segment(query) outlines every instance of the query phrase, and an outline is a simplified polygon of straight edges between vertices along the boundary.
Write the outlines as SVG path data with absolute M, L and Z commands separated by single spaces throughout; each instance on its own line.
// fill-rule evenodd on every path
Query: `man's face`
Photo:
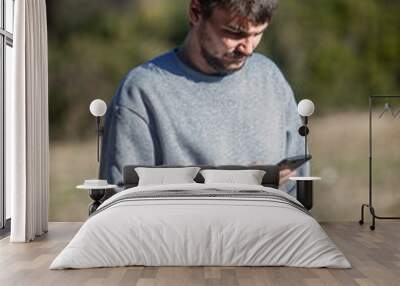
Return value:
M 264 31 L 265 31 L 269 23 L 261 24 L 256 24 L 242 18 L 233 16 L 229 12 L 219 8 L 214 8 L 211 17 L 205 20 L 200 20 L 198 28 L 198 37 L 202 55 L 208 65 L 218 73 L 223 74 L 232 73 L 242 68 L 247 60 L 252 54 L 258 45 L 262 37 Z

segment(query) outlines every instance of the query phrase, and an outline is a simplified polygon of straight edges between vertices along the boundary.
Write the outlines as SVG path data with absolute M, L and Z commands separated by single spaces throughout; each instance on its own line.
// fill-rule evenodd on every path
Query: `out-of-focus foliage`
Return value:
M 386 0 L 282 0 L 279 9 L 258 50 L 277 63 L 294 89 L 297 99 L 308 98 L 314 100 L 320 113 L 345 108 L 365 108 L 369 94 L 400 94 L 400 1 Z M 114 94 L 121 79 L 132 68 L 182 43 L 189 28 L 186 19 L 189 0 L 48 0 L 49 64 L 50 94 L 50 123 L 52 139 L 74 139 L 94 135 L 94 119 L 89 115 L 88 106 L 92 99 L 101 98 L 108 102 Z

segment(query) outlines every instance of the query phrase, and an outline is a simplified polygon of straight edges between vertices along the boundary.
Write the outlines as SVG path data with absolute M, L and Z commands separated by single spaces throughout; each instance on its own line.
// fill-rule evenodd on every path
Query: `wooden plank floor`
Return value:
M 169 286 L 192 285 L 206 286 L 211 285 L 243 286 L 280 285 L 363 285 L 380 285 L 385 286 L 400 285 L 400 222 L 386 222 L 379 221 L 375 232 L 370 231 L 367 225 L 361 226 L 356 223 L 338 223 L 322 224 L 324 228 L 350 261 L 354 268 L 348 270 L 338 269 L 314 269 L 279 267 L 131 267 L 76 270 L 48 270 L 49 264 L 79 229 L 82 223 L 50 223 L 50 230 L 48 234 L 32 243 L 26 244 L 10 244 L 8 237 L 0 241 L 0 285 L 4 286 L 13 285 L 66 285 L 70 286 L 81 285 L 132 285 L 143 286 L 164 285 Z

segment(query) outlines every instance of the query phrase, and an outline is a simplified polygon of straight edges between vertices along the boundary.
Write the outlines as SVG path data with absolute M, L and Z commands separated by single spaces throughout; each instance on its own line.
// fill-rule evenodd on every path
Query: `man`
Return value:
M 130 71 L 121 84 L 108 109 L 103 142 L 100 176 L 115 184 L 121 184 L 123 167 L 128 164 L 171 165 L 207 164 L 214 165 L 234 164 L 238 165 L 261 164 L 273 164 L 285 157 L 302 154 L 304 150 L 304 142 L 296 131 L 301 124 L 293 94 L 287 82 L 277 67 L 267 58 L 254 52 L 270 22 L 278 0 L 191 0 L 189 10 L 190 30 L 183 45 Z M 287 169 L 280 172 L 280 184 L 282 189 L 294 195 L 295 191 L 293 183 L 286 182 L 295 173 Z M 299 170 L 299 175 L 304 175 L 305 168 Z

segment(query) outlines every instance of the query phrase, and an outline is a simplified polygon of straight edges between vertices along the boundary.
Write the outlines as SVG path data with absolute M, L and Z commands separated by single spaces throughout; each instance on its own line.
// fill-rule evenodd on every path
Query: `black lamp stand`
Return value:
M 103 134 L 104 130 L 103 127 L 100 126 L 101 120 L 102 119 L 98 116 L 96 116 L 96 124 L 97 142 L 97 161 L 99 164 L 100 160 L 100 138 Z
M 308 210 L 312 209 L 313 205 L 313 181 L 311 180 L 297 180 L 296 183 L 296 197 Z M 307 157 L 307 135 L 309 134 L 308 121 L 308 117 L 304 116 L 305 117 L 302 117 L 303 124 L 298 130 L 299 134 L 305 138 L 305 157 Z
M 305 157 L 307 157 L 307 136 L 309 133 L 309 129 L 307 125 L 308 125 L 308 117 L 306 116 L 304 117 L 302 117 L 303 124 L 299 129 L 298 131 L 301 136 L 305 137 Z

